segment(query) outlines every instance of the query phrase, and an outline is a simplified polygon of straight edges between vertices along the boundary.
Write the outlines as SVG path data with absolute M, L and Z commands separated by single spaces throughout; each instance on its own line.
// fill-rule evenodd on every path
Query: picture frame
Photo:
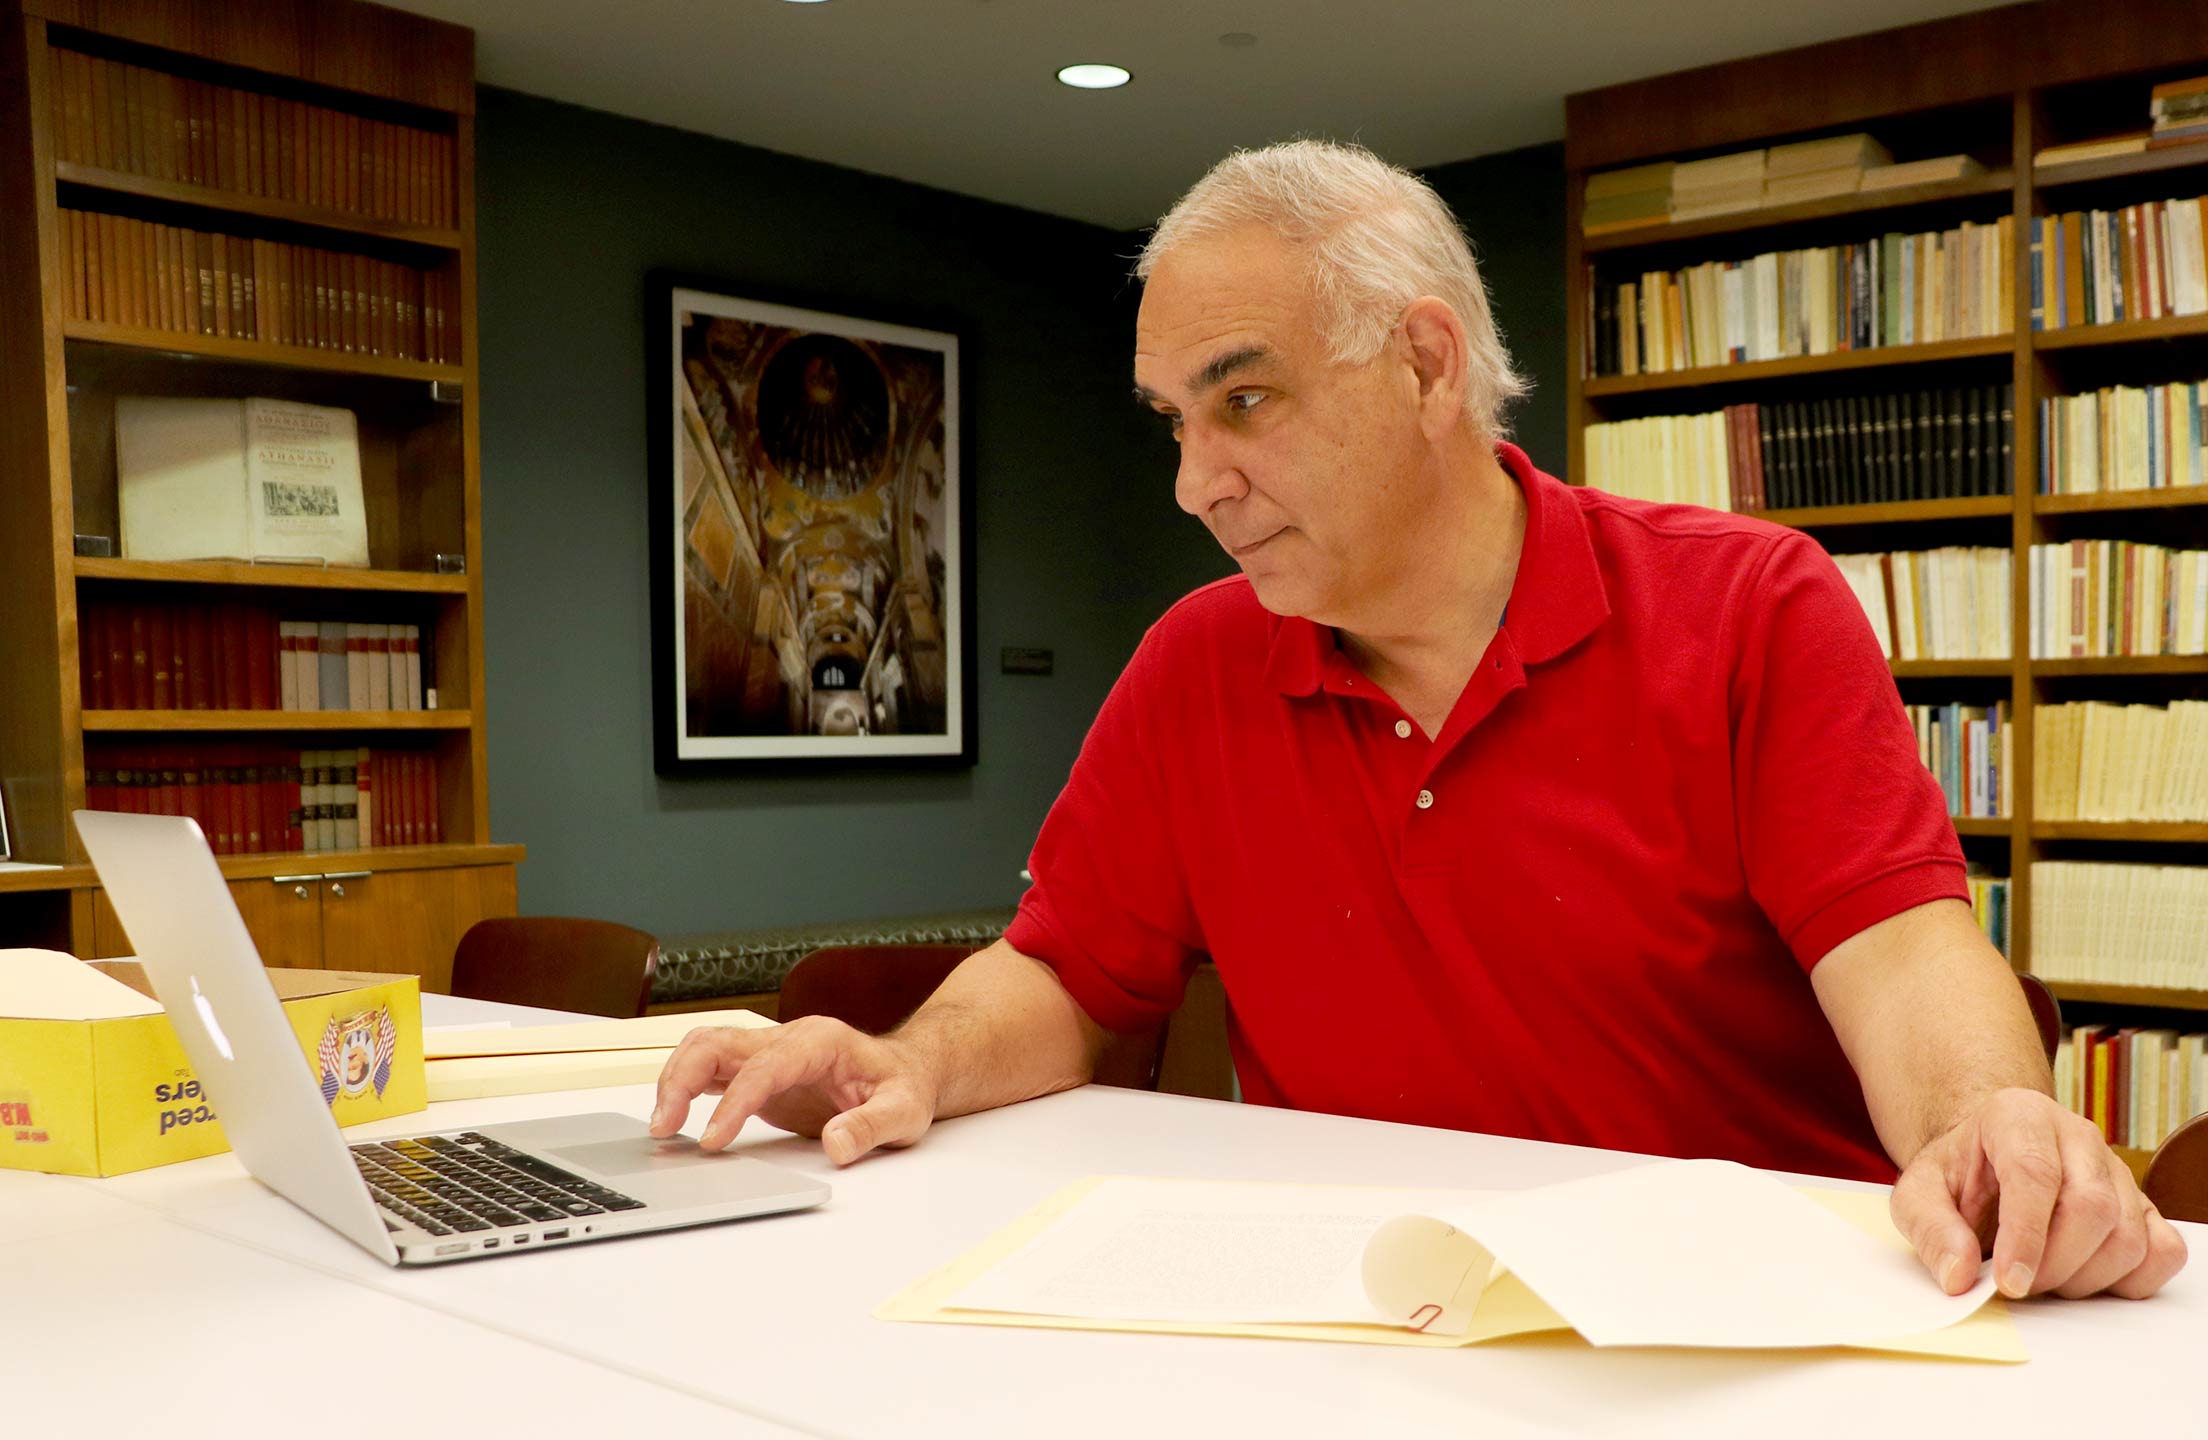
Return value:
M 656 769 L 670 775 L 759 766 L 969 765 L 975 762 L 972 499 L 965 471 L 970 450 L 959 332 L 937 320 L 849 309 L 696 277 L 657 273 L 648 278 L 652 452 L 651 507 Z

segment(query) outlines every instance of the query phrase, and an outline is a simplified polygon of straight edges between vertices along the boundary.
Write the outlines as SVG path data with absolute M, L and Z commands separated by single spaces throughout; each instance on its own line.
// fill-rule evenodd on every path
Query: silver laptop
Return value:
M 96 871 L 240 1161 L 261 1182 L 388 1264 L 429 1264 L 513 1253 L 816 1206 L 830 1198 L 826 1183 L 754 1159 L 702 1151 L 690 1139 L 653 1140 L 639 1119 L 613 1114 L 585 1114 L 347 1145 L 331 1115 L 198 824 L 188 819 L 79 810 L 74 817 Z

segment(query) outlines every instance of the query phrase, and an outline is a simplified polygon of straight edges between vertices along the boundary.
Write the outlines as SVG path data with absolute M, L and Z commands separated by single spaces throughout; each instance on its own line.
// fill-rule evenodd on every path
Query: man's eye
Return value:
M 1260 392 L 1237 392 L 1228 396 L 1226 402 L 1227 408 L 1237 416 L 1248 416 L 1266 397 Z

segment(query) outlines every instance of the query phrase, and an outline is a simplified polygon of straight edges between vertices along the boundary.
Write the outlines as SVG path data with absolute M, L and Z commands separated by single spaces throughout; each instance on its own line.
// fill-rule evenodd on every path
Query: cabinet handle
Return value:
M 296 897 L 304 900 L 311 897 L 311 893 L 309 887 L 304 884 L 294 885 L 294 893 Z
M 342 882 L 331 882 L 331 892 L 334 897 L 339 898 L 344 898 L 346 893 Z
M 345 872 L 328 872 L 318 878 L 335 881 L 370 878 L 375 872 L 369 870 Z
M 305 874 L 281 875 L 271 877 L 272 883 L 278 885 L 309 883 L 317 882 L 325 877 L 319 873 Z

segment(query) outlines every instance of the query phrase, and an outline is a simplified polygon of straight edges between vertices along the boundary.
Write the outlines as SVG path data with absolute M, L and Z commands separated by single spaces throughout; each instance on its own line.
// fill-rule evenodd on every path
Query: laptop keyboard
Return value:
M 641 1208 L 646 1204 L 472 1131 L 458 1136 L 434 1136 L 349 1146 L 362 1178 L 379 1206 L 436 1236 Z

